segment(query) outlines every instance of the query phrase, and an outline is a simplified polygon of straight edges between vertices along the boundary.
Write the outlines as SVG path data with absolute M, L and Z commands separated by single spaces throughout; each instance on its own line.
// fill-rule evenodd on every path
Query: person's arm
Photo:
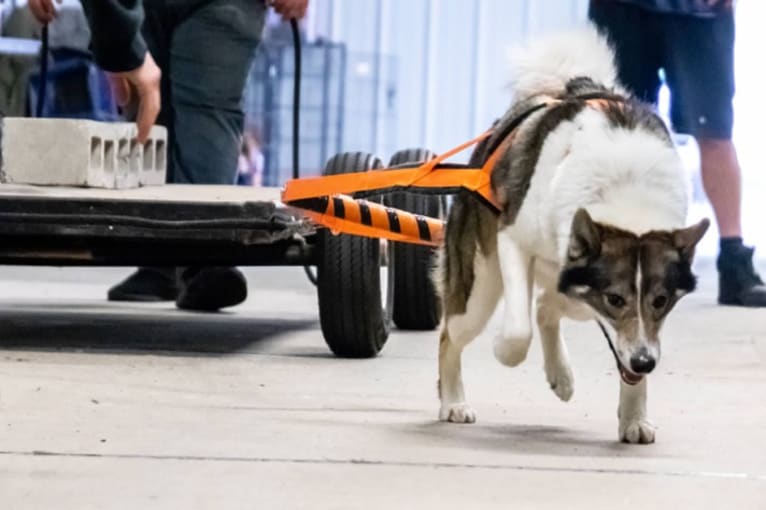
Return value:
M 102 68 L 110 73 L 109 80 L 118 103 L 123 108 L 137 99 L 138 105 L 136 120 L 138 131 L 137 140 L 142 143 L 146 140 L 160 110 L 160 83 L 161 73 L 148 50 L 141 33 L 144 16 L 141 0 L 81 0 L 91 31 L 91 47 L 96 61 Z
M 141 0 L 81 0 L 91 33 L 91 47 L 96 63 L 106 71 L 113 92 L 118 104 L 123 108 L 134 101 L 138 101 L 136 122 L 138 131 L 137 138 L 140 143 L 145 142 L 160 110 L 160 86 L 161 72 L 153 59 L 141 34 L 141 26 L 144 18 Z M 29 9 L 41 23 L 49 23 L 55 18 L 56 12 L 54 0 L 29 0 Z
M 141 33 L 141 27 L 144 16 L 141 0 L 82 0 L 82 4 L 91 32 L 91 47 L 96 63 L 105 70 L 111 72 L 122 72 L 134 70 L 142 65 L 147 51 L 147 47 Z
M 305 16 L 308 5 L 308 0 L 267 0 L 267 5 L 271 6 L 285 21 L 293 18 L 300 19 Z

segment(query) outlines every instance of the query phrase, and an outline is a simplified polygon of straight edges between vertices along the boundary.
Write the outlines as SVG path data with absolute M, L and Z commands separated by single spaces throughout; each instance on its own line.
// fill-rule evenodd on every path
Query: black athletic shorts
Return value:
M 730 139 L 732 134 L 733 116 L 732 100 L 734 95 L 734 44 L 735 34 L 734 17 L 732 9 L 715 17 L 700 17 L 685 15 L 660 13 L 616 1 L 598 0 L 590 3 L 589 17 L 609 39 L 616 50 L 619 78 L 622 84 L 641 99 L 656 104 L 660 84 L 659 70 L 663 68 L 671 95 L 671 121 L 676 132 L 691 134 L 699 138 Z

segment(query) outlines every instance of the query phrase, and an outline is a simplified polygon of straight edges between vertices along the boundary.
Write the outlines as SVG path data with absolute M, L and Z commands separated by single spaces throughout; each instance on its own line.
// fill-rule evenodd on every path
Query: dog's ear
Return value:
M 592 219 L 589 214 L 584 208 L 579 208 L 573 217 L 567 255 L 570 261 L 574 261 L 596 257 L 600 254 L 602 241 L 599 227 Z
M 673 241 L 676 248 L 679 252 L 683 260 L 691 265 L 697 243 L 701 240 L 711 223 L 706 217 L 696 224 L 686 228 L 673 231 Z

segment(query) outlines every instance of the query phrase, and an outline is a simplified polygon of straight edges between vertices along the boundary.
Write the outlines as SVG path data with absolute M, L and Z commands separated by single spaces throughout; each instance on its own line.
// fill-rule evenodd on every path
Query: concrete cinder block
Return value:
M 165 127 L 153 126 L 148 142 L 140 145 L 136 139 L 137 129 L 134 123 L 110 123 L 87 120 L 61 119 L 19 118 L 6 117 L 2 120 L 1 132 L 2 140 L 1 149 L 0 182 L 23 184 L 74 186 L 121 189 L 164 184 L 166 180 L 167 144 L 167 134 Z

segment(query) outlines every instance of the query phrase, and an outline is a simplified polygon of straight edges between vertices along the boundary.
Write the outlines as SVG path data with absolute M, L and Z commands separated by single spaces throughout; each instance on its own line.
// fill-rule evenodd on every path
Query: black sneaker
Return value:
M 717 266 L 719 273 L 719 293 L 718 300 L 719 304 L 752 307 L 766 307 L 766 286 L 755 270 L 753 263 L 754 248 L 742 246 L 732 250 L 722 251 L 717 260 Z
M 182 289 L 176 303 L 178 308 L 188 310 L 211 312 L 242 303 L 247 298 L 247 286 L 245 277 L 239 270 L 229 267 L 208 267 L 204 268 L 186 268 L 181 273 Z
M 177 298 L 179 290 L 176 278 L 176 272 L 174 268 L 140 268 L 124 280 L 110 289 L 107 296 L 109 301 L 146 302 L 173 301 Z

